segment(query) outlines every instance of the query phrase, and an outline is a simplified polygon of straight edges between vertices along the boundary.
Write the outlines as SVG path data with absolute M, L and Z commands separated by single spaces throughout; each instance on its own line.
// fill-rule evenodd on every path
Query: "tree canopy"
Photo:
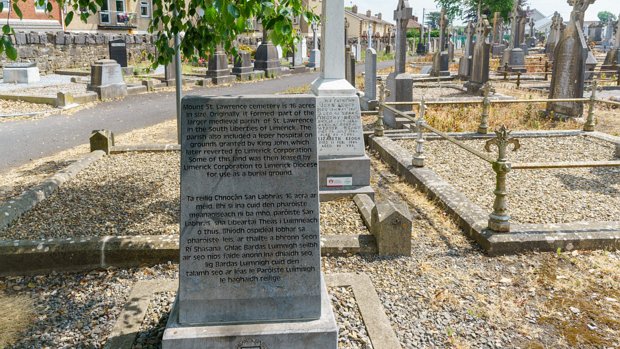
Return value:
M 149 32 L 155 34 L 156 55 L 149 55 L 149 59 L 156 65 L 169 63 L 174 55 L 173 39 L 176 34 L 181 34 L 180 50 L 185 58 L 193 60 L 204 59 L 220 44 L 228 52 L 237 52 L 233 44 L 237 36 L 252 29 L 252 21 L 257 18 L 269 31 L 269 36 L 272 41 L 285 47 L 290 46 L 297 35 L 293 26 L 293 19 L 302 18 L 309 23 L 318 21 L 318 17 L 302 5 L 302 0 L 153 0 L 153 14 L 149 26 Z M 56 6 L 67 9 L 64 15 L 64 23 L 68 26 L 76 16 L 85 23 L 91 15 L 95 15 L 105 0 L 36 0 L 38 5 L 45 6 L 46 13 L 51 13 Z M 10 36 L 14 31 L 8 19 L 2 27 L 2 35 L 0 39 L 0 55 L 5 53 L 9 59 L 16 60 L 17 52 L 10 40 Z M 10 0 L 9 12 L 15 13 L 19 18 L 24 18 L 20 6 L 25 6 L 24 0 Z M 0 1 L 0 13 L 4 3 Z
M 607 23 L 610 21 L 615 21 L 617 18 L 614 14 L 608 11 L 602 11 L 598 13 L 597 16 L 601 22 Z
M 464 20 L 476 20 L 479 2 L 480 4 L 481 12 L 491 18 L 495 12 L 499 12 L 504 19 L 509 19 L 514 4 L 514 0 L 435 0 L 438 6 L 446 9 L 446 14 L 451 20 L 458 17 Z M 525 0 L 519 0 L 521 6 L 524 6 L 527 1 Z

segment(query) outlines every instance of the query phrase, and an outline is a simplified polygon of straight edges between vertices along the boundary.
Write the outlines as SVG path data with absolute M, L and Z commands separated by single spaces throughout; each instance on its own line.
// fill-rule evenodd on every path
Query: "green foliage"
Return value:
M 438 6 L 446 9 L 446 14 L 450 20 L 459 17 L 464 20 L 476 20 L 479 2 L 480 4 L 481 12 L 487 15 L 490 20 L 495 12 L 500 12 L 503 19 L 508 19 L 512 10 L 514 0 L 435 0 Z M 521 0 L 522 5 L 525 1 Z
M 617 19 L 617 17 L 612 13 L 608 11 L 602 11 L 598 13 L 597 16 L 601 22 L 607 23 L 610 21 L 616 21 Z
M 155 46 L 157 54 L 148 56 L 154 66 L 171 62 L 174 56 L 173 39 L 177 34 L 183 34 L 180 44 L 180 50 L 185 59 L 193 61 L 204 59 L 220 45 L 228 52 L 236 54 L 233 42 L 237 36 L 251 30 L 252 20 L 256 18 L 269 30 L 270 39 L 283 47 L 290 47 L 298 35 L 293 28 L 293 19 L 302 18 L 309 23 L 319 21 L 318 17 L 302 5 L 304 0 L 153 0 L 153 16 L 148 30 L 156 36 Z M 64 21 L 67 26 L 73 21 L 77 11 L 80 19 L 85 22 L 92 15 L 96 14 L 104 0 L 49 0 L 45 12 L 51 12 L 56 5 L 67 9 Z M 11 43 L 9 34 L 5 33 L 4 29 L 0 38 L 0 55 L 5 52 L 10 59 L 15 59 L 16 51 Z M 23 17 L 20 7 L 24 0 L 12 0 L 12 9 L 19 18 Z M 46 0 L 35 0 L 43 4 Z
M 440 23 L 440 16 L 441 16 L 440 12 L 431 12 L 426 15 L 426 23 L 424 24 L 428 25 L 431 29 L 435 29 L 439 27 Z

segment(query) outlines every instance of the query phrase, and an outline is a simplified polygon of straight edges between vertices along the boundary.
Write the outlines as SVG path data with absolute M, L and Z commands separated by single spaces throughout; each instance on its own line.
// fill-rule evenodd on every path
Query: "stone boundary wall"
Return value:
M 45 32 L 17 32 L 10 37 L 18 52 L 18 62 L 28 61 L 36 63 L 42 74 L 49 74 L 59 69 L 86 68 L 96 60 L 109 58 L 108 46 L 109 40 L 124 39 L 127 44 L 128 61 L 130 65 L 145 61 L 149 53 L 155 53 L 155 48 L 153 44 L 155 37 L 149 34 L 127 34 L 93 33 Z M 4 55 L 0 59 L 0 67 L 9 61 Z

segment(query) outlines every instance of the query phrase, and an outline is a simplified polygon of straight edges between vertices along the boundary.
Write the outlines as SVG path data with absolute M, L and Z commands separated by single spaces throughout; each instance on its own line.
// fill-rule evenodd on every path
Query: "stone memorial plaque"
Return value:
M 127 49 L 125 41 L 121 39 L 116 40 L 111 40 L 109 43 L 109 58 L 116 61 L 121 67 L 128 67 L 127 56 Z
M 356 96 L 326 96 L 324 97 L 317 97 L 316 105 L 317 115 L 317 123 L 319 143 L 318 150 L 320 156 L 361 156 L 365 154 L 365 147 L 363 137 L 363 129 L 361 119 L 361 112 L 359 98 Z
M 181 324 L 217 324 L 319 319 L 321 311 L 319 216 L 317 139 L 315 118 L 316 98 L 310 96 L 188 97 L 183 98 L 181 176 L 181 214 L 179 320 Z

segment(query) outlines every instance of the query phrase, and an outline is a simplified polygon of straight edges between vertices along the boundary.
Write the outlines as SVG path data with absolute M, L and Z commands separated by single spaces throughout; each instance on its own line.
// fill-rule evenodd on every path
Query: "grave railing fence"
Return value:
M 416 124 L 410 130 L 416 134 L 416 143 L 415 152 L 410 163 L 414 167 L 424 167 L 426 156 L 424 152 L 425 136 L 425 131 L 432 133 L 490 164 L 496 175 L 495 184 L 493 210 L 489 215 L 488 229 L 498 232 L 510 232 L 510 220 L 506 198 L 508 194 L 506 182 L 508 173 L 513 170 L 537 170 L 571 168 L 585 168 L 620 167 L 620 161 L 549 162 L 511 163 L 508 158 L 507 151 L 512 144 L 512 151 L 517 151 L 521 146 L 519 139 L 512 137 L 511 132 L 503 125 L 495 131 L 495 136 L 485 142 L 485 152 L 491 152 L 491 147 L 495 145 L 498 149 L 498 157 L 494 158 L 427 124 L 425 118 L 427 105 L 470 104 L 483 104 L 483 110 L 480 124 L 477 133 L 487 134 L 489 111 L 491 103 L 575 102 L 589 103 L 588 117 L 583 131 L 593 131 L 594 123 L 593 110 L 596 100 L 596 81 L 594 81 L 592 97 L 588 98 L 508 100 L 501 100 L 491 101 L 488 96 L 492 90 L 491 84 L 487 83 L 483 88 L 485 98 L 481 101 L 440 101 L 426 102 L 423 97 L 420 102 L 385 102 L 386 97 L 391 92 L 385 89 L 385 82 L 379 85 L 380 90 L 378 114 L 374 134 L 378 137 L 384 137 L 383 113 L 387 110 Z M 417 118 L 394 107 L 403 105 L 418 106 L 418 113 Z M 616 156 L 620 157 L 617 151 Z

